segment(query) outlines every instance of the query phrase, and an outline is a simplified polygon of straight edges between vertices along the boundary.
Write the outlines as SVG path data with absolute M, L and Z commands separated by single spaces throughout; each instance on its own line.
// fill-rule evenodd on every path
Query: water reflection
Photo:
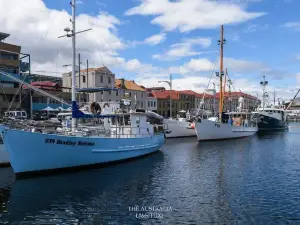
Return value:
M 195 138 L 173 139 L 167 141 L 163 151 L 148 157 L 110 167 L 80 172 L 64 174 L 48 177 L 43 177 L 26 180 L 19 180 L 14 183 L 7 178 L 3 178 L 5 185 L 0 186 L 0 199 L 4 204 L 1 209 L 3 215 L 0 221 L 5 221 L 11 224 L 61 224 L 188 224 L 291 224 L 300 222 L 300 150 L 299 128 L 292 127 L 287 131 L 262 133 L 246 138 L 234 140 L 198 143 Z M 129 207 L 136 206 L 171 206 L 173 211 L 163 213 L 163 219 L 137 219 L 135 212 L 129 211 Z M 0 182 L 2 175 L 2 170 L 0 170 Z
M 99 224 L 109 221 L 121 221 L 124 215 L 128 216 L 128 206 L 141 203 L 144 195 L 148 195 L 156 169 L 155 166 L 163 161 L 163 153 L 161 152 L 145 158 L 107 168 L 97 169 L 90 171 L 77 172 L 64 174 L 53 176 L 41 177 L 23 180 L 16 180 L 11 189 L 2 189 L 10 192 L 10 194 L 6 193 L 5 195 L 10 197 L 9 201 L 5 201 L 8 213 L 4 214 L 2 220 L 12 223 L 12 221 L 27 221 L 28 224 L 51 224 L 66 223 L 87 224 L 95 222 Z M 112 192 L 116 194 L 111 195 Z

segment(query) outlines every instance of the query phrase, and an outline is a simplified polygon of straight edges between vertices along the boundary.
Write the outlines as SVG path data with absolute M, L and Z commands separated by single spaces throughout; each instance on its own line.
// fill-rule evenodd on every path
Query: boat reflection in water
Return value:
M 127 220 L 124 224 L 133 224 L 136 219 L 133 212 L 128 211 L 129 206 L 142 205 L 145 196 L 151 195 L 151 188 L 154 175 L 157 169 L 157 165 L 163 164 L 164 156 L 162 152 L 159 152 L 139 160 L 104 168 L 78 172 L 60 174 L 53 176 L 40 177 L 29 179 L 16 180 L 12 185 L 10 193 L 3 193 L 6 197 L 2 198 L 3 206 L 6 211 L 0 220 L 9 224 L 14 222 L 19 223 L 34 224 L 38 223 L 49 224 L 87 224 L 95 222 L 98 224 L 105 222 L 114 222 L 123 223 L 122 219 L 126 214 Z M 117 193 L 113 195 L 107 193 Z M 128 216 L 131 212 L 133 216 Z M 9 188 L 4 189 L 9 191 Z M 2 194 L 3 188 L 0 192 Z

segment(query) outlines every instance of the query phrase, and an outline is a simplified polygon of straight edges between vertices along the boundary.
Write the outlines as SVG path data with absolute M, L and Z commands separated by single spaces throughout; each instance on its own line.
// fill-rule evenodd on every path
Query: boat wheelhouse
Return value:
M 266 107 L 264 108 L 258 108 L 257 111 L 253 112 L 253 116 L 252 120 L 257 122 L 259 131 L 260 130 L 283 130 L 288 128 L 288 114 L 286 110 L 279 108 L 270 107 Z

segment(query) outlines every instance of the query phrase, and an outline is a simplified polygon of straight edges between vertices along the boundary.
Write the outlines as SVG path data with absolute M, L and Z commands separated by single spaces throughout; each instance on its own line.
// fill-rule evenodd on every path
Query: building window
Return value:
M 141 101 L 141 108 L 143 108 L 143 101 Z
M 103 95 L 103 90 L 102 91 L 101 89 L 100 94 Z
M 117 89 L 116 92 L 116 96 L 120 95 L 119 94 Z
M 100 76 L 100 82 L 103 83 L 103 76 Z
M 18 60 L 18 55 L 16 54 L 11 53 L 1 52 L 1 59 L 17 60 Z
M 109 99 L 109 102 L 111 102 L 111 99 Z
M 111 95 L 111 89 L 109 92 L 109 95 Z
M 84 75 L 83 77 L 83 83 L 87 82 L 86 81 L 86 77 Z
M 154 107 L 156 107 L 156 101 L 154 101 Z
M 150 107 L 150 101 L 148 101 L 148 107 Z
M 151 107 L 153 107 L 153 101 L 151 101 Z
M 111 84 L 111 77 L 108 77 L 108 84 Z

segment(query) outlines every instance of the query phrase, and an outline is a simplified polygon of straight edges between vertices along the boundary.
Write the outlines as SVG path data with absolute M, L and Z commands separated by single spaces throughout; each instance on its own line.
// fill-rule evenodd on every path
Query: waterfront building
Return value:
M 297 97 L 297 98 L 289 100 L 290 101 L 282 101 L 282 106 L 283 104 L 286 109 L 290 104 L 289 111 L 290 110 L 300 110 L 300 97 Z M 290 106 L 291 100 L 292 102 L 292 103 Z
M 92 68 L 80 70 L 80 76 L 78 72 L 76 74 L 76 86 L 79 88 L 92 88 L 99 87 L 116 88 L 119 90 L 113 91 L 101 91 L 96 93 L 88 94 L 88 99 L 85 100 L 90 103 L 93 102 L 120 102 L 121 99 L 126 98 L 132 100 L 132 103 L 136 105 L 137 108 L 146 109 L 146 90 L 141 86 L 137 84 L 132 80 L 116 79 L 114 74 L 106 67 L 100 67 L 98 68 Z M 62 75 L 63 79 L 63 86 L 66 87 L 71 88 L 71 73 L 66 73 Z
M 50 82 L 48 81 L 61 85 L 59 86 L 63 86 L 62 77 L 55 76 L 43 75 L 35 73 L 30 73 L 32 74 L 26 73 L 24 73 L 22 74 L 28 76 L 28 79 L 32 82 L 45 82 L 43 81 Z
M 178 91 L 176 90 L 172 90 L 172 116 L 175 117 L 181 110 L 188 111 L 194 111 L 198 109 L 201 105 L 202 100 L 204 102 L 203 109 L 213 112 L 216 110 L 219 102 L 219 97 L 209 94 L 200 94 L 194 91 L 190 90 L 182 90 Z M 165 89 L 164 87 L 155 87 L 146 89 L 150 91 L 157 97 L 157 110 L 158 114 L 163 115 L 161 116 L 169 117 L 170 113 L 170 91 Z
M 36 114 L 40 114 L 46 107 L 49 107 L 55 110 L 59 111 L 58 108 L 68 109 L 70 106 L 60 103 L 53 99 L 46 96 L 40 94 L 40 93 L 32 91 L 25 86 L 23 86 L 23 92 L 22 107 L 26 110 L 29 117 L 31 117 Z M 71 93 L 69 92 L 69 88 L 62 87 L 60 83 L 58 81 L 58 83 L 50 81 L 37 81 L 35 82 L 31 82 L 31 85 L 44 91 L 63 100 L 68 103 L 71 104 Z
M 261 103 L 261 102 L 257 97 L 241 92 L 225 92 L 224 95 L 224 111 L 235 111 L 239 105 L 239 103 L 238 101 L 240 97 L 243 97 L 244 99 L 244 108 L 249 109 L 249 111 L 254 111 Z M 220 94 L 218 93 L 220 92 L 216 93 L 217 98 L 219 98 Z
M 153 95 L 157 98 L 157 113 L 165 117 L 170 117 L 170 91 L 163 88 L 159 88 L 161 89 L 154 89 L 157 91 L 152 91 Z M 172 89 L 172 116 L 175 117 L 178 113 L 180 111 L 179 98 L 179 94 L 178 92 L 174 90 L 174 92 Z M 149 90 L 153 90 L 151 87 Z
M 179 109 L 182 110 L 188 111 L 189 110 L 195 109 L 197 107 L 196 105 L 195 98 L 196 96 L 194 91 L 188 90 L 184 90 L 182 91 L 178 91 L 179 95 Z
M 10 34 L 0 32 L 0 70 L 9 73 L 18 78 L 23 80 L 23 76 L 19 73 L 21 73 L 29 70 L 29 64 L 21 61 L 19 56 L 22 55 L 21 50 L 21 46 L 16 45 L 4 42 L 6 41 L 4 40 L 10 36 Z M 1 101 L 0 108 L 0 116 L 3 116 L 5 111 L 9 109 L 20 110 L 21 106 L 22 93 L 19 89 L 19 83 L 13 80 L 2 75 L 0 75 L 0 103 Z M 27 79 L 24 80 L 27 81 Z
M 146 110 L 149 111 L 157 112 L 157 99 L 154 94 L 153 94 L 151 90 L 149 90 L 143 86 L 140 86 L 146 90 Z

